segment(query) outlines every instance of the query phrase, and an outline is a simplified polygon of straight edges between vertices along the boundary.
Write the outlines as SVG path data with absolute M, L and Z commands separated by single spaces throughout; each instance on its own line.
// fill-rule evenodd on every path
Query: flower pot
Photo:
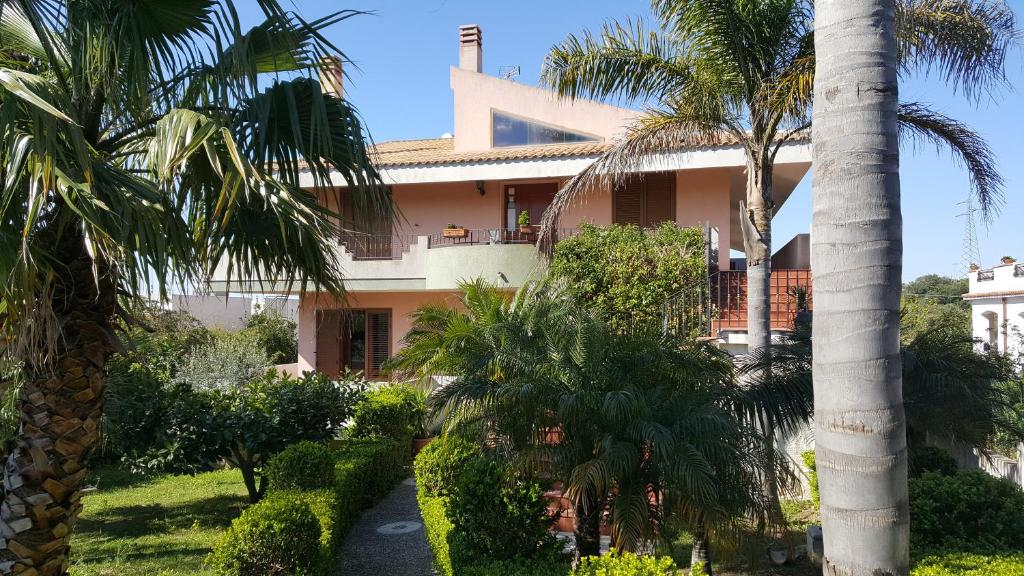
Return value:
M 978 264 L 972 263 L 969 266 L 969 271 L 974 272 L 980 270 L 980 266 Z
M 522 226 L 522 224 L 519 228 L 519 232 L 524 235 L 533 234 L 537 232 L 537 227 L 532 225 L 528 225 Z
M 434 437 L 430 437 L 426 438 L 413 438 L 412 443 L 412 454 L 414 457 L 424 448 L 433 441 Z
M 786 548 L 776 547 L 770 547 L 768 550 L 768 554 L 771 561 L 775 565 L 780 566 L 785 564 L 788 559 L 788 552 Z
M 1010 257 L 1003 257 L 1001 260 L 1002 264 L 1006 265 L 1010 265 L 1015 263 L 1017 259 Z
M 466 228 L 459 227 L 455 228 L 445 228 L 442 233 L 444 238 L 464 238 L 468 235 L 468 231 Z

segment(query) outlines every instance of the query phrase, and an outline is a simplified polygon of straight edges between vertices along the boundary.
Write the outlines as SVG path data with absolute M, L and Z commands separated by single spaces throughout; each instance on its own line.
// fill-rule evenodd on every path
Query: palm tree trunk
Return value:
M 21 417 L 20 427 L 6 460 L 1 488 L 0 529 L 3 538 L 0 550 L 0 574 L 67 575 L 70 538 L 82 507 L 80 487 L 88 472 L 88 462 L 97 446 L 105 381 L 104 366 L 114 346 L 110 325 L 115 309 L 115 293 L 112 280 L 101 273 L 97 280 L 80 234 L 69 234 L 60 243 L 59 254 L 68 255 L 67 261 L 57 264 L 58 276 L 51 302 L 62 332 L 56 348 L 56 361 L 51 363 L 27 362 L 25 380 L 19 398 Z
M 699 527 L 693 532 L 693 545 L 691 555 L 691 576 L 699 573 L 711 576 L 713 573 L 709 534 L 705 528 Z M 702 572 L 694 572 L 692 568 L 699 565 L 702 567 Z
M 770 286 L 771 264 L 771 162 L 761 162 L 754 159 L 747 159 L 747 202 L 741 205 L 740 224 L 747 261 L 747 332 L 748 352 L 753 353 L 770 345 Z
M 897 120 L 897 74 L 893 0 L 821 0 L 815 4 L 816 75 L 813 130 L 814 154 L 812 250 L 815 296 L 813 355 L 817 470 L 820 487 L 826 575 L 906 575 L 909 571 L 908 539 L 909 531 L 905 421 L 902 402 L 899 327 L 902 251 Z
M 579 504 L 574 505 L 576 522 L 574 535 L 576 543 L 578 557 L 591 556 L 596 556 L 600 554 L 600 527 L 603 510 L 601 506 L 596 502 L 586 506 Z

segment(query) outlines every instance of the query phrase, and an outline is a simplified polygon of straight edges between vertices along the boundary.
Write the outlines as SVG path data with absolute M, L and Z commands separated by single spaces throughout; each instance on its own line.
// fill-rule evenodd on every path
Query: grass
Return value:
M 202 561 L 233 518 L 237 517 L 247 502 L 240 473 L 236 470 L 217 471 L 194 476 L 161 476 L 142 478 L 124 472 L 111 470 L 98 472 L 92 479 L 97 488 L 83 496 L 84 509 L 72 540 L 71 576 L 168 576 L 209 574 Z

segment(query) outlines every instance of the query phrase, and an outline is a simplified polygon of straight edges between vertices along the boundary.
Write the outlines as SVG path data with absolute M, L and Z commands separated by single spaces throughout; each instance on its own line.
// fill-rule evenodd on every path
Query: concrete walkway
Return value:
M 384 575 L 389 576 L 436 576 L 416 499 L 416 487 L 413 479 L 407 479 L 374 507 L 366 511 L 347 535 L 338 559 L 338 576 Z

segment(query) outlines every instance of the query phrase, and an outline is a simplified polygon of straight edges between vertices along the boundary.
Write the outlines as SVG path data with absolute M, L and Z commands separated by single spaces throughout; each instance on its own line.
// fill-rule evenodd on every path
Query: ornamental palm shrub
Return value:
M 557 285 L 529 284 L 511 297 L 479 281 L 463 285 L 462 308 L 427 306 L 417 311 L 404 348 L 393 362 L 397 369 L 454 377 L 432 395 L 433 406 L 447 411 L 446 428 L 473 436 L 519 469 L 544 474 L 562 483 L 575 509 L 577 549 L 585 556 L 598 553 L 600 521 L 607 511 L 615 546 L 634 550 L 655 536 L 667 517 L 674 516 L 702 531 L 714 531 L 750 514 L 764 513 L 766 500 L 755 479 L 766 464 L 767 443 L 738 416 L 749 400 L 731 384 L 731 363 L 722 353 L 701 344 L 681 341 L 648 328 L 616 330 Z
M 356 13 L 342 10 L 309 22 L 273 0 L 255 0 L 256 25 L 243 29 L 236 0 L 138 1 L 32 0 L 0 3 L 0 269 L 0 356 L 13 356 L 23 368 L 21 419 L 41 424 L 20 429 L 3 472 L 8 489 L 3 496 L 16 514 L 4 520 L 24 527 L 0 554 L 0 562 L 46 574 L 64 573 L 70 544 L 54 526 L 73 532 L 79 509 L 79 492 L 98 444 L 108 357 L 120 347 L 113 327 L 141 299 L 166 296 L 169 286 L 204 289 L 217 269 L 231 286 L 256 289 L 263 280 L 294 289 L 343 293 L 342 275 L 334 254 L 340 232 L 394 217 L 391 199 L 370 159 L 363 126 L 355 109 L 337 94 L 323 92 L 316 76 L 328 54 L 340 51 L 325 39 L 324 30 Z M 344 188 L 354 212 L 345 218 L 322 205 L 318 197 L 299 186 L 304 184 L 332 195 Z M 53 501 L 31 511 L 15 504 L 47 498 Z

